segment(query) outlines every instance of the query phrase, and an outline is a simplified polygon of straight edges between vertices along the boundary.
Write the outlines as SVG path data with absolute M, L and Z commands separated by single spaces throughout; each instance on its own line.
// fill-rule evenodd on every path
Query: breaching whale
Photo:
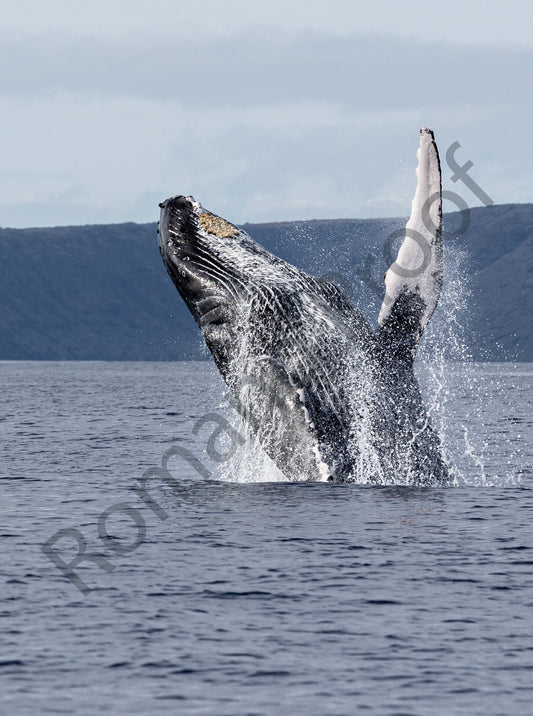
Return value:
M 214 360 L 249 431 L 289 480 L 349 481 L 422 485 L 447 483 L 448 471 L 437 433 L 433 430 L 412 368 L 420 338 L 438 302 L 442 286 L 441 177 L 438 151 L 431 129 L 420 129 L 416 192 L 398 257 L 385 274 L 385 295 L 375 332 L 371 329 L 358 309 L 335 284 L 309 275 L 265 250 L 241 229 L 206 210 L 190 196 L 174 196 L 160 204 L 159 247 L 167 271 L 200 328 Z

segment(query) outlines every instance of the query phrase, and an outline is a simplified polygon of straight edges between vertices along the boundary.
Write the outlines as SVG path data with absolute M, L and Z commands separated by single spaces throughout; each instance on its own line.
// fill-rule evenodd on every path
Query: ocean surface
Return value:
M 225 716 L 324 715 L 532 714 L 533 706 L 533 364 L 444 364 L 437 369 L 419 366 L 419 375 L 454 471 L 455 487 L 413 488 L 391 485 L 288 483 L 254 447 L 240 438 L 219 377 L 211 363 L 0 363 L 1 509 L 0 714 L 138 714 L 171 713 Z

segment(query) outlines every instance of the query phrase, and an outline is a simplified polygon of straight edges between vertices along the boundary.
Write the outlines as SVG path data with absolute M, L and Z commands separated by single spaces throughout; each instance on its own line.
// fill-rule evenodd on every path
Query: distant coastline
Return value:
M 21 229 L 0 229 L 0 259 L 2 267 L 0 290 L 0 360 L 98 360 L 153 361 L 202 359 L 207 357 L 197 327 L 171 285 L 159 256 L 155 224 L 123 224 Z M 445 250 L 454 253 L 459 271 L 467 277 L 459 321 L 465 325 L 469 354 L 476 360 L 509 361 L 533 361 L 533 333 L 530 326 L 533 313 L 533 204 L 505 204 L 471 209 L 471 221 L 463 237 L 448 242 Z M 353 294 L 372 326 L 376 322 L 384 269 L 383 247 L 389 235 L 404 224 L 405 218 L 391 219 L 347 219 L 247 224 L 246 231 L 270 251 L 318 276 L 328 276 Z M 460 223 L 457 213 L 445 216 L 447 227 L 457 227 Z

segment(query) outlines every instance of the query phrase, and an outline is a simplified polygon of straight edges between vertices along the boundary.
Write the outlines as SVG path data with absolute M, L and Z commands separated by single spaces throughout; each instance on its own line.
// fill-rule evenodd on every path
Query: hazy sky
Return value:
M 157 202 L 175 193 L 192 194 L 210 209 L 236 222 L 296 219 L 406 215 L 413 190 L 419 127 L 427 123 L 434 128 L 443 160 L 445 187 L 460 194 L 470 207 L 481 203 L 464 184 L 452 183 L 444 155 L 449 144 L 459 140 L 458 163 L 474 162 L 470 175 L 496 203 L 533 201 L 532 79 L 533 75 L 533 4 L 529 1 L 486 2 L 449 0 L 434 7 L 427 1 L 381 2 L 290 0 L 104 0 L 3 0 L 0 18 L 0 159 L 0 226 L 31 226 L 157 220 Z

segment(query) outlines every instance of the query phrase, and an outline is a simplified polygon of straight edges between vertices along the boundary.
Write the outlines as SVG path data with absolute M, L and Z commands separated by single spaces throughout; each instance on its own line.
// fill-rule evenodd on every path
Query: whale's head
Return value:
M 255 284 L 268 277 L 270 281 L 274 280 L 280 260 L 266 251 L 238 227 L 206 210 L 191 196 L 175 196 L 161 203 L 161 213 L 159 227 L 159 248 L 168 273 L 202 331 L 207 344 L 216 359 L 232 341 L 243 319 L 243 311 L 250 300 Z

